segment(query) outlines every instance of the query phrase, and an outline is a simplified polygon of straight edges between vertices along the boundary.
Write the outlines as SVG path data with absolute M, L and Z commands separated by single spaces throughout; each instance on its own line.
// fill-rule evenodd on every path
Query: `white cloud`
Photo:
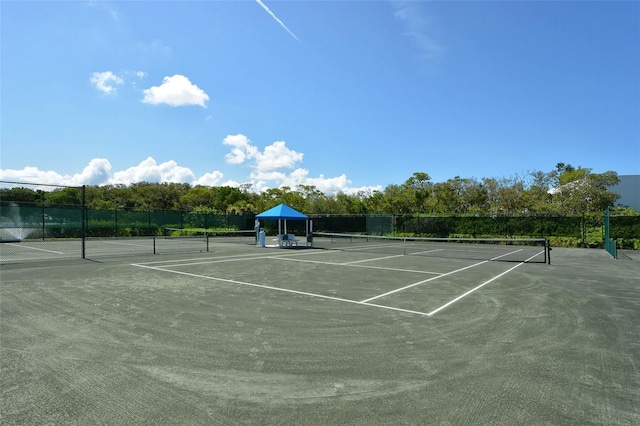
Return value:
M 251 145 L 251 141 L 246 136 L 241 134 L 229 135 L 224 138 L 222 143 L 233 147 L 231 152 L 225 156 L 225 161 L 229 164 L 243 164 L 246 160 L 255 158 L 258 154 L 258 150 L 255 146 Z
M 149 157 L 137 165 L 120 172 L 115 172 L 112 180 L 114 183 L 129 184 L 139 182 L 150 182 L 159 183 L 163 182 L 178 183 L 193 182 L 196 178 L 192 171 L 185 167 L 180 166 L 173 160 L 158 164 L 153 157 Z
M 117 89 L 116 85 L 120 85 L 124 84 L 124 80 L 120 77 L 116 76 L 113 72 L 109 71 L 103 72 L 93 72 L 90 78 L 90 82 L 100 91 L 106 94 L 110 94 L 115 93 Z
M 252 145 L 250 140 L 246 136 L 241 134 L 236 135 L 229 135 L 223 139 L 223 144 L 232 146 L 231 152 L 226 155 L 225 159 L 228 164 L 242 164 L 249 160 L 255 160 L 252 167 L 259 173 L 285 168 L 292 168 L 303 159 L 304 155 L 288 148 L 284 141 L 277 141 L 266 147 L 262 153 L 256 146 Z
M 99 185 L 109 180 L 109 172 L 112 167 L 108 159 L 96 158 L 91 160 L 81 173 L 73 176 L 71 180 L 71 185 Z
M 229 187 L 233 187 L 237 188 L 241 186 L 243 184 L 234 180 L 228 180 L 224 182 L 219 184 L 219 186 Z
M 293 168 L 297 163 L 302 161 L 304 154 L 288 149 L 284 141 L 277 141 L 266 147 L 263 153 L 257 155 L 256 162 L 256 170 L 265 171 L 286 168 Z
M 142 102 L 154 105 L 165 104 L 172 106 L 180 106 L 197 105 L 206 108 L 205 102 L 209 100 L 209 96 L 204 91 L 194 84 L 186 77 L 182 75 L 176 74 L 177 75 L 164 77 L 162 84 L 159 86 L 154 86 L 143 91 L 144 95 Z
M 217 185 L 223 177 L 223 173 L 219 171 L 215 171 L 210 173 L 206 173 L 201 177 L 197 179 L 193 182 L 194 185 L 213 186 Z M 225 186 L 238 186 L 237 184 L 235 185 L 222 185 Z
M 20 170 L 8 169 L 0 170 L 0 180 L 16 181 L 32 183 L 53 184 L 62 185 L 69 181 L 69 176 L 63 176 L 53 171 L 42 171 L 35 167 L 27 166 Z
M 304 155 L 287 147 L 285 141 L 277 141 L 266 147 L 261 152 L 244 134 L 228 135 L 222 142 L 231 148 L 231 152 L 225 156 L 226 162 L 231 166 L 247 164 L 250 168 L 247 180 L 240 183 L 235 180 L 223 180 L 224 174 L 220 171 L 211 171 L 197 177 L 191 169 L 180 165 L 174 160 L 158 163 L 153 157 L 149 157 L 139 163 L 124 170 L 113 172 L 111 163 L 105 158 L 93 158 L 81 172 L 73 175 L 62 175 L 54 171 L 42 171 L 35 167 L 26 167 L 22 170 L 0 169 L 0 180 L 75 186 L 86 185 L 129 184 L 141 182 L 164 183 L 187 183 L 191 185 L 218 186 L 229 186 L 238 187 L 242 184 L 251 184 L 254 191 L 259 192 L 272 188 L 287 186 L 294 190 L 300 185 L 313 186 L 327 195 L 343 192 L 348 194 L 369 193 L 382 190 L 381 185 L 355 188 L 345 174 L 333 177 L 326 177 L 322 174 L 316 177 L 311 177 L 308 170 L 299 166 L 303 159 Z
M 0 179 L 5 180 L 56 185 L 76 186 L 87 185 L 98 185 L 103 184 L 108 181 L 111 165 L 108 160 L 97 158 L 91 160 L 81 173 L 71 175 L 62 175 L 54 171 L 42 171 L 35 167 L 28 166 L 21 170 L 13 170 L 9 169 L 5 170 L 0 169 Z
M 181 166 L 172 160 L 158 164 L 154 158 L 149 157 L 137 165 L 122 171 L 115 172 L 111 175 L 112 166 L 107 159 L 99 158 L 93 158 L 81 172 L 73 175 L 63 175 L 54 171 L 42 171 L 35 167 L 28 166 L 21 170 L 0 169 L 0 180 L 7 180 L 19 182 L 72 186 L 91 185 L 123 184 L 127 185 L 139 182 L 146 182 L 161 183 L 165 182 L 178 183 L 188 183 L 192 185 L 200 185 L 215 186 L 223 177 L 223 173 L 219 171 L 209 172 L 198 178 L 189 168 Z
M 309 170 L 297 167 L 303 160 L 304 154 L 288 148 L 285 141 L 277 141 L 265 147 L 262 152 L 252 144 L 250 139 L 243 134 L 229 135 L 222 141 L 224 145 L 232 146 L 231 151 L 225 157 L 227 164 L 238 165 L 253 161 L 249 165 L 252 169 L 249 176 L 249 183 L 253 184 L 253 189 L 258 192 L 262 192 L 270 188 L 286 186 L 295 189 L 299 185 L 309 185 L 314 186 L 325 194 L 331 194 L 339 192 L 351 193 L 366 192 L 371 192 L 375 190 L 382 190 L 381 186 L 355 188 L 350 187 L 351 181 L 347 179 L 345 174 L 331 178 L 327 178 L 322 175 L 314 178 L 309 177 Z

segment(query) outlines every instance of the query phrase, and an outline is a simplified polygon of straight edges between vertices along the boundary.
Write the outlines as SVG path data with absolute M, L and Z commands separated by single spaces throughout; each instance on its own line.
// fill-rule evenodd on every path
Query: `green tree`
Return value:
M 82 206 L 82 197 L 81 188 L 69 188 L 57 189 L 51 192 L 45 193 L 45 203 L 49 205 L 57 205 Z
M 421 172 L 415 172 L 410 178 L 405 181 L 404 187 L 413 194 L 413 206 L 409 209 L 413 212 L 425 212 L 428 206 L 427 202 L 433 190 L 433 184 L 430 182 L 431 178 L 427 173 Z
M 526 212 L 525 201 L 525 181 L 519 176 L 515 176 L 510 178 L 505 178 L 500 181 L 500 185 L 498 189 L 498 199 L 499 197 L 498 211 L 503 214 L 514 215 L 524 213 Z
M 464 192 L 464 180 L 458 176 L 445 182 L 433 184 L 433 195 L 435 199 L 435 203 L 433 206 L 435 212 L 444 213 L 461 213 L 465 211 L 465 205 L 463 196 Z
M 197 207 L 206 207 L 213 208 L 214 202 L 214 190 L 210 187 L 198 185 L 187 190 L 186 193 L 182 194 L 179 200 L 179 206 L 181 210 L 190 211 L 194 210 Z
M 612 171 L 608 171 L 600 174 L 594 174 L 591 169 L 580 167 L 576 168 L 559 163 L 554 174 L 554 180 L 558 186 L 554 187 L 552 191 L 552 200 L 558 211 L 562 213 L 576 214 L 586 212 L 591 212 L 602 211 L 608 207 L 613 205 L 620 195 L 607 189 L 610 186 L 616 185 L 619 181 L 617 173 Z
M 384 191 L 384 197 L 383 212 L 402 214 L 413 213 L 415 204 L 415 196 L 413 191 L 405 185 L 397 185 L 393 184 L 387 186 Z
M 223 214 L 227 212 L 227 208 L 232 205 L 243 199 L 243 195 L 239 188 L 232 187 L 226 186 L 221 187 L 213 187 L 212 190 L 214 195 L 213 198 L 213 203 L 212 207 L 218 212 Z
M 529 182 L 523 195 L 525 209 L 529 212 L 548 212 L 553 210 L 551 202 L 551 195 L 549 192 L 553 180 L 552 173 L 547 173 L 540 171 L 536 171 L 528 173 Z
M 45 201 L 45 192 L 41 190 L 34 190 L 29 188 L 19 187 L 12 188 L 0 188 L 0 201 L 9 201 L 19 203 L 39 203 Z
M 376 190 L 361 200 L 365 208 L 366 213 L 384 213 L 388 211 L 385 208 L 385 204 L 384 193 L 380 191 Z

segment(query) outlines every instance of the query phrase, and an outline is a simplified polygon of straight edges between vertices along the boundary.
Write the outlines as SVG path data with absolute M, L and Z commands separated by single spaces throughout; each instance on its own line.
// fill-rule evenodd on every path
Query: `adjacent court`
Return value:
M 89 259 L 43 260 L 2 264 L 1 288 L 2 336 L 0 420 L 6 424 L 62 423 L 67 424 L 556 424 L 640 424 L 640 267 L 637 260 L 613 260 L 604 250 L 554 249 L 550 266 L 539 255 L 540 248 L 490 247 L 484 259 L 458 244 L 447 254 L 443 248 L 409 249 L 405 240 L 399 248 L 376 240 L 364 250 L 349 243 L 338 250 L 301 247 L 280 249 L 209 241 L 206 249 L 187 250 L 195 241 L 169 254 L 149 254 L 150 239 L 98 240 Z

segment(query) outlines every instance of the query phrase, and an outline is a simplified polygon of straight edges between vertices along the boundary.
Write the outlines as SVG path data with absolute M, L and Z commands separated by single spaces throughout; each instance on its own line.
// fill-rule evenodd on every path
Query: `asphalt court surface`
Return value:
M 436 262 L 427 262 L 419 257 L 398 255 L 384 256 L 375 253 L 343 252 L 319 250 L 292 251 L 283 249 L 279 255 L 217 257 L 213 259 L 204 258 L 187 261 L 156 261 L 133 265 L 170 274 L 177 274 L 234 285 L 243 285 L 313 298 L 333 299 L 337 302 L 365 304 L 382 308 L 403 310 L 420 315 L 431 315 L 459 297 L 468 295 L 494 280 L 513 271 L 524 263 L 477 261 L 453 259 L 440 259 Z
M 338 424 L 375 425 L 400 424 L 559 424 L 640 424 L 640 263 L 631 255 L 615 261 L 604 250 L 553 249 L 551 265 L 300 249 L 260 248 L 244 244 L 212 244 L 209 252 L 149 255 L 147 241 L 126 240 L 110 242 L 144 245 L 140 254 L 111 248 L 122 244 L 103 245 L 105 253 L 87 260 L 58 258 L 1 265 L 0 275 L 0 424 L 198 424 L 315 425 Z

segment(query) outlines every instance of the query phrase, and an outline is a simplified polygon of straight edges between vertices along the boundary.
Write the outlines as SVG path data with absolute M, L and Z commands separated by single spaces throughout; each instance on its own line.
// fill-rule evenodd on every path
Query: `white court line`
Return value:
M 243 257 L 239 258 L 237 257 L 231 258 L 227 257 L 223 257 L 213 260 L 209 259 L 198 262 L 191 261 L 196 259 L 191 259 L 186 263 L 181 263 L 163 264 L 163 262 L 151 262 L 140 264 L 138 265 L 148 265 L 154 263 L 162 263 L 157 267 L 179 267 L 201 265 L 207 264 L 222 263 L 240 261 L 262 259 L 272 259 L 295 262 L 314 263 L 336 266 L 358 267 L 360 268 L 375 269 L 399 272 L 408 272 L 433 275 L 439 275 L 442 273 L 436 272 L 413 270 L 394 268 L 380 267 L 364 265 L 354 265 L 339 263 L 316 261 L 301 259 L 286 258 L 287 254 L 282 254 L 278 255 L 270 255 Z M 173 262 L 178 262 L 174 260 Z
M 393 255 L 368 259 L 366 259 L 342 263 L 340 264 L 345 265 L 349 265 L 359 263 L 369 262 L 374 261 L 387 259 L 391 258 L 402 257 L 405 255 L 403 254 L 399 254 L 397 255 Z
M 431 249 L 433 250 L 422 251 L 414 253 L 409 254 L 413 256 L 419 255 L 441 251 L 443 251 L 443 249 Z
M 513 251 L 490 259 L 493 260 L 499 259 L 506 256 L 522 251 L 522 249 L 520 249 Z M 541 253 L 539 253 L 531 257 L 523 262 L 524 263 Z
M 404 247 L 404 244 L 400 243 L 388 244 L 390 243 L 384 244 L 375 245 L 359 244 L 357 242 L 354 246 L 350 247 L 341 246 L 334 248 L 329 247 L 328 250 L 349 251 L 356 251 L 365 252 L 376 249 L 381 248 L 389 248 Z
M 240 261 L 260 259 L 280 259 L 286 256 L 300 256 L 306 254 L 314 254 L 312 253 L 297 253 L 295 254 L 283 253 L 277 254 L 251 255 L 242 254 L 244 255 L 219 256 L 215 257 L 175 260 L 168 260 L 149 262 L 141 263 L 136 265 L 141 265 L 161 264 L 160 267 L 164 266 L 168 267 L 187 266 L 208 264 Z M 187 263 L 173 263 L 175 262 L 189 262 Z M 203 261 L 194 262 L 194 260 L 201 260 Z
M 370 301 L 434 280 L 443 276 L 445 276 L 489 262 L 490 261 L 484 261 L 474 264 L 415 283 L 362 301 L 358 301 L 288 289 L 239 281 L 235 280 L 214 277 L 186 272 L 172 270 L 154 266 L 148 266 L 148 264 L 130 264 L 132 266 L 193 277 L 198 278 L 259 288 L 306 296 L 348 303 L 367 306 L 430 317 L 438 312 L 504 275 L 539 255 L 540 252 L 506 271 L 496 276 L 440 307 L 429 313 L 370 303 Z M 293 254 L 277 255 L 262 256 L 259 258 L 276 258 Z M 520 249 L 511 253 L 506 254 L 493 258 L 496 259 L 520 251 Z M 167 265 L 170 266 L 183 266 L 181 265 Z M 363 267 L 360 265 L 351 265 L 353 266 Z M 281 260 L 293 260 L 285 258 Z
M 488 262 L 489 261 L 483 261 L 478 263 L 474 264 L 446 273 L 421 281 L 387 292 L 361 301 L 362 303 L 366 303 L 376 299 L 390 295 L 431 281 L 446 276 L 468 269 Z
M 494 277 L 474 288 L 459 296 L 447 303 L 427 314 L 429 316 L 431 316 L 443 309 L 460 300 L 470 294 L 490 283 L 508 273 L 537 256 L 541 253 L 532 256 L 523 262 L 521 262 L 504 272 Z
M 424 312 L 410 310 L 369 303 L 329 296 L 305 292 L 296 290 L 286 289 L 270 286 L 251 283 L 228 279 L 213 277 L 185 272 L 166 269 L 159 267 L 148 266 L 141 264 L 130 264 L 134 266 L 159 271 L 177 274 L 197 278 L 223 282 L 228 283 L 247 286 L 299 295 L 318 298 L 331 300 L 335 301 L 368 306 L 424 316 L 428 316 L 428 314 Z
M 21 248 L 34 250 L 47 252 L 62 255 L 66 253 L 62 252 L 51 250 L 28 246 L 29 245 L 24 245 L 24 243 L 5 243 L 3 244 L 8 244 L 15 247 L 19 247 Z
M 219 256 L 196 258 L 185 259 L 163 260 L 155 261 L 139 263 L 139 265 L 166 264 L 189 261 L 205 261 L 209 260 L 210 261 L 213 259 L 217 260 L 222 259 L 245 258 L 253 258 L 257 255 L 251 254 L 239 254 L 237 255 L 231 255 Z M 273 255 L 264 255 L 264 257 L 269 257 Z
M 208 264 L 221 263 L 241 261 L 261 259 L 274 258 L 279 258 L 275 254 L 270 256 L 257 256 L 240 258 L 236 258 L 230 259 L 231 258 L 205 261 L 200 262 L 180 263 L 173 264 L 164 266 L 166 267 L 174 267 L 191 266 Z M 163 266 L 159 266 L 159 268 L 163 267 Z
M 432 281 L 441 277 L 447 276 L 488 262 L 491 260 L 494 260 L 520 251 L 523 249 L 520 249 L 495 257 L 489 260 L 487 260 L 474 264 L 434 277 L 412 284 L 388 292 L 368 299 L 363 300 L 362 302 L 369 302 L 373 300 L 393 294 L 397 292 L 405 290 L 415 286 L 420 285 Z M 529 260 L 538 255 L 535 255 L 530 258 L 525 261 L 525 262 Z
M 434 272 L 430 271 L 416 270 L 396 268 L 385 267 L 366 265 L 354 264 L 351 262 L 347 263 L 343 263 L 320 261 L 311 260 L 303 259 L 292 259 L 284 257 L 279 257 L 276 259 L 280 260 L 296 262 L 307 263 L 312 263 L 329 265 L 334 266 L 341 266 L 362 268 L 369 269 L 376 269 L 389 271 L 402 272 L 406 272 L 422 274 L 438 275 L 443 274 L 440 272 Z

